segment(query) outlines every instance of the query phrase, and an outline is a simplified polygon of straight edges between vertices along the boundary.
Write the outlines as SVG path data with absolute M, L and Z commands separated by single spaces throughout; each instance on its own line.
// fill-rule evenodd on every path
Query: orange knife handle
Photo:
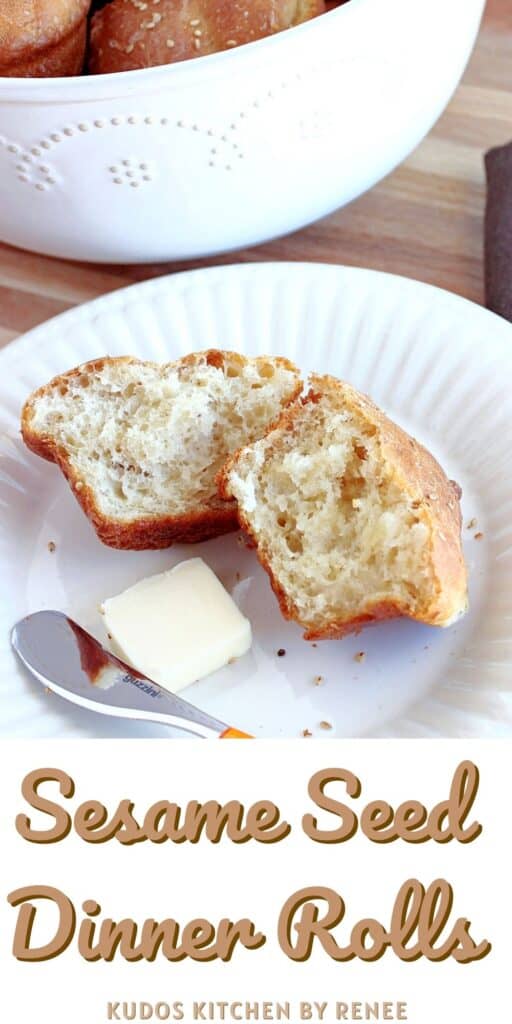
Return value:
M 245 733 L 234 728 L 229 728 L 229 727 L 222 732 L 219 737 L 221 739 L 249 739 L 253 737 Z

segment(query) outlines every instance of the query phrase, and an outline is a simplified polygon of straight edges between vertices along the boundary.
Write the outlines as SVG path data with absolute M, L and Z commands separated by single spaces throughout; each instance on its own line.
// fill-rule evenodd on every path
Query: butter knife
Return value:
M 48 610 L 35 613 L 20 620 L 11 631 L 11 642 L 14 650 L 26 667 L 41 684 L 67 700 L 89 710 L 116 717 L 148 721 L 169 725 L 202 738 L 250 738 L 247 734 L 230 727 L 168 691 L 124 663 L 108 651 L 91 635 L 62 612 Z

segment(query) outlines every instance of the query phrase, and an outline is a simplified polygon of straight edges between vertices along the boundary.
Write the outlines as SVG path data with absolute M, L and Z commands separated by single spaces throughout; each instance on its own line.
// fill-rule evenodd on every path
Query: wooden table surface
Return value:
M 512 0 L 489 0 L 477 46 L 463 80 L 453 100 L 429 136 L 400 168 L 361 198 L 331 216 L 287 238 L 215 259 L 145 266 L 99 267 L 47 258 L 0 245 L 0 346 L 41 322 L 74 305 L 139 280 L 182 269 L 222 262 L 273 260 L 301 260 L 365 266 L 409 276 L 444 287 L 479 302 L 483 299 L 482 251 L 485 190 L 483 155 L 486 149 L 512 139 Z

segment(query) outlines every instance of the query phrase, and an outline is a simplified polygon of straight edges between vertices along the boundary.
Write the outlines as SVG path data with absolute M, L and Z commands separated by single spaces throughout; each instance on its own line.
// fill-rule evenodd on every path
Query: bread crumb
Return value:
M 319 686 L 322 685 L 323 681 L 324 681 L 322 676 L 320 675 L 315 676 L 315 677 L 313 681 L 315 686 Z
M 325 730 L 329 730 L 333 728 L 332 724 L 329 722 L 325 720 L 324 720 L 320 722 L 320 727 Z
M 470 519 L 466 525 L 466 529 L 471 530 L 475 528 L 477 524 L 477 520 L 474 517 Z
M 314 648 L 318 648 L 316 647 L 318 646 L 316 642 L 313 642 L 311 646 Z
M 360 651 L 354 655 L 354 659 L 358 662 L 363 662 L 365 659 L 366 655 L 364 651 Z
M 478 532 L 474 535 L 474 539 L 478 541 L 482 539 L 483 539 L 484 535 L 483 532 Z
M 48 545 L 48 550 L 51 554 L 52 553 L 56 550 L 56 545 L 54 541 L 49 541 L 47 547 Z
M 278 648 L 277 655 L 279 657 L 283 657 L 286 655 L 286 651 L 284 648 L 280 648 L 279 650 Z
M 306 738 L 308 738 L 312 737 L 312 732 L 308 729 L 307 728 L 302 731 L 302 736 Z

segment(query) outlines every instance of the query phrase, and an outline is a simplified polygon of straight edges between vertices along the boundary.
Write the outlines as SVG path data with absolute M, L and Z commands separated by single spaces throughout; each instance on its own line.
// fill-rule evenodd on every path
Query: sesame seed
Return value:
M 199 26 L 200 24 L 200 19 L 192 19 L 190 22 L 190 26 L 193 27 Z
M 324 720 L 320 722 L 320 727 L 325 730 L 329 730 L 333 728 L 332 724 L 329 722 Z
M 175 45 L 175 41 L 172 39 L 168 38 L 166 41 L 166 46 L 169 48 L 173 48 Z

